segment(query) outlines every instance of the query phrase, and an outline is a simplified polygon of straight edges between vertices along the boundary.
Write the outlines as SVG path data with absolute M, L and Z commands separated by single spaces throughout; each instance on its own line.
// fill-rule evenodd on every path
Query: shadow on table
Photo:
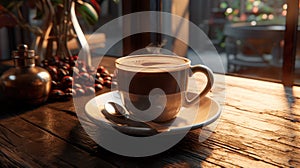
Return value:
M 72 159 L 65 162 L 80 162 L 79 165 L 91 167 L 97 167 L 102 166 L 109 167 L 113 166 L 120 167 L 200 167 L 202 163 L 211 153 L 211 149 L 199 142 L 198 141 L 199 131 L 197 130 L 189 133 L 177 144 L 168 150 L 162 153 L 153 156 L 143 157 L 132 157 L 122 156 L 111 152 L 105 149 L 100 146 L 89 137 L 81 126 L 80 124 L 73 128 L 68 137 L 67 141 L 78 148 L 79 148 L 86 152 L 86 156 L 82 156 L 78 152 L 77 154 L 71 153 L 72 149 L 67 147 L 63 150 L 61 158 L 67 155 L 79 155 L 67 159 Z M 83 159 L 77 160 L 72 160 L 77 157 Z M 87 156 L 87 159 L 83 158 Z
M 296 145 L 297 139 L 297 134 L 295 130 L 297 130 L 297 129 L 293 123 L 299 123 L 300 121 L 299 117 L 297 117 L 299 114 L 297 110 L 298 109 L 293 107 L 297 106 L 297 102 L 298 103 L 297 101 L 300 99 L 299 95 L 295 95 L 295 93 L 293 89 L 293 87 L 284 87 L 284 90 L 287 104 L 289 108 L 289 110 L 286 115 L 286 120 L 282 120 L 284 121 L 283 125 L 285 125 L 284 129 L 282 129 L 282 133 L 283 133 L 288 142 L 295 142 Z M 290 149 L 286 149 L 286 154 L 285 156 L 287 159 L 290 167 L 297 167 L 299 164 L 297 156 L 299 156 L 299 153 L 294 149 L 296 148 L 292 148 Z
M 34 110 L 43 105 L 44 104 L 34 106 L 32 105 L 17 104 L 6 100 L 5 97 L 4 97 L 0 95 L 0 109 L 1 107 L 0 114 L 0 119 L 2 119 L 18 115 L 25 113 L 28 111 L 30 111 Z

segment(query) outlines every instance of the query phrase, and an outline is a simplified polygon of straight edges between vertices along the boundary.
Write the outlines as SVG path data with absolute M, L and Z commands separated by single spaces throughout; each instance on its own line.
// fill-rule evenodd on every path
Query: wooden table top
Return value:
M 77 117 L 73 101 L 55 102 L 50 102 L 38 107 L 25 109 L 5 105 L 1 99 L 0 116 L 0 161 L 1 167 L 300 167 L 300 87 L 284 88 L 281 84 L 225 75 L 226 97 L 222 113 L 217 126 L 209 138 L 203 142 L 198 141 L 200 129 L 189 132 L 179 143 L 167 151 L 153 156 L 143 157 L 127 157 L 115 154 L 101 147 L 90 138 L 82 127 Z M 103 65 L 112 71 L 114 59 L 109 58 L 103 61 Z M 103 89 L 99 94 L 109 91 L 109 89 Z M 218 83 L 214 89 L 218 90 Z

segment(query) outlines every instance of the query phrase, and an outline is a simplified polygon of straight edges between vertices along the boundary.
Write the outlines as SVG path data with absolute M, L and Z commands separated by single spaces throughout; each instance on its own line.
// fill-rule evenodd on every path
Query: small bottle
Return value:
M 40 104 L 46 101 L 48 97 L 51 87 L 51 77 L 47 70 L 40 67 L 35 66 L 35 60 L 36 58 L 34 50 L 29 50 L 27 45 L 22 44 L 18 46 L 18 51 L 13 51 L 12 55 L 14 62 L 15 67 L 14 67 L 3 73 L 1 77 L 0 82 L 5 99 L 9 100 L 11 102 L 19 104 L 36 105 Z

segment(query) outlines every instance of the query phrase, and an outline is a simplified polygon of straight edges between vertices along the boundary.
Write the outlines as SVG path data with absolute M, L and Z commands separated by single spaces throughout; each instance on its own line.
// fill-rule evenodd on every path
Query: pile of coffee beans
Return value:
M 51 59 L 46 59 L 41 62 L 40 66 L 46 69 L 50 74 L 52 78 L 52 82 L 51 91 L 48 99 L 57 100 L 68 100 L 74 96 L 78 96 L 88 94 L 93 94 L 98 91 L 103 89 L 104 86 L 110 88 L 112 84 L 112 79 L 114 75 L 110 73 L 105 67 L 101 66 L 97 67 L 97 68 L 86 65 L 84 61 L 80 60 L 78 56 L 71 56 L 67 58 L 53 57 L 49 58 Z

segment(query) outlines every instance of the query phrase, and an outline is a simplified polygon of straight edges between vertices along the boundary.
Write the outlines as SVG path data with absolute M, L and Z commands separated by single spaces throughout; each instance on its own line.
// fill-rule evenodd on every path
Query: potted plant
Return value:
M 76 38 L 82 47 L 87 44 L 86 40 L 80 27 L 77 19 L 77 15 L 84 20 L 86 24 L 92 25 L 98 22 L 100 7 L 96 0 L 90 0 L 88 3 L 81 0 L 5 0 L 0 2 L 0 26 L 15 26 L 17 25 L 24 29 L 28 30 L 35 35 L 35 40 L 32 46 L 41 57 L 45 59 L 53 56 L 66 57 L 70 56 L 70 51 L 68 50 L 67 43 L 70 39 Z M 41 20 L 42 24 L 39 26 L 32 25 L 25 20 L 22 11 L 22 6 L 27 5 L 30 9 L 35 9 L 36 13 L 34 19 Z

